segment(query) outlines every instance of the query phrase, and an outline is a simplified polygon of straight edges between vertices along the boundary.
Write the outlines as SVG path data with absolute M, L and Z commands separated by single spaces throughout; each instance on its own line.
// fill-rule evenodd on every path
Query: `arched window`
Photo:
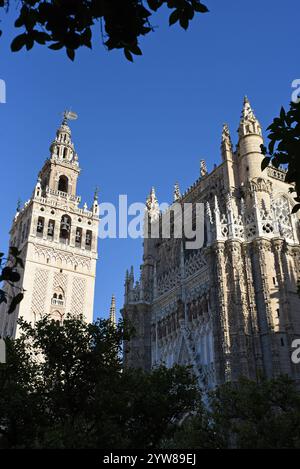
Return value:
M 67 177 L 63 175 L 61 176 L 60 176 L 58 184 L 58 190 L 65 193 L 68 193 L 68 184 L 69 182 Z
M 81 247 L 82 239 L 82 229 L 80 228 L 76 228 L 75 242 L 75 246 L 77 247 Z
M 52 297 L 51 302 L 52 306 L 60 307 L 64 307 L 65 305 L 65 298 L 63 289 L 61 287 L 57 287 L 54 292 Z
M 87 250 L 91 250 L 92 246 L 92 232 L 91 230 L 87 230 L 86 235 L 85 247 Z
M 44 226 L 45 219 L 43 217 L 39 217 L 38 220 L 36 233 L 38 237 L 42 237 L 43 236 Z
M 64 147 L 63 154 L 63 159 L 66 159 L 68 154 L 68 150 L 67 147 Z
M 67 215 L 63 215 L 61 219 L 60 230 L 60 242 L 64 243 L 65 244 L 69 244 L 70 239 L 71 227 L 71 218 Z
M 49 240 L 53 240 L 54 235 L 55 221 L 53 220 L 49 220 L 47 234 L 47 236 Z

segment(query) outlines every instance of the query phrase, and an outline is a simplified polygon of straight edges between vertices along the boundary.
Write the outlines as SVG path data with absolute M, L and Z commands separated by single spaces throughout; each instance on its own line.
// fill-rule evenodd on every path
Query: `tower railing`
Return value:
M 79 196 L 75 196 L 62 191 L 57 190 L 49 188 L 46 189 L 46 194 L 51 196 L 51 195 L 62 198 L 66 200 L 71 201 L 76 203 L 80 203 L 81 201 L 81 197 Z

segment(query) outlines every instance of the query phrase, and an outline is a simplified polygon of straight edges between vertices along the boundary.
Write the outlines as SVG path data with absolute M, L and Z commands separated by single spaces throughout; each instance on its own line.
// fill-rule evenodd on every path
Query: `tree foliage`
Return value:
M 133 61 L 133 55 L 142 55 L 139 45 L 139 38 L 155 30 L 151 23 L 152 15 L 164 6 L 172 10 L 169 19 L 169 24 L 179 23 L 182 28 L 186 29 L 196 13 L 206 13 L 209 9 L 199 0 L 67 0 L 24 0 L 16 4 L 19 9 L 19 15 L 15 23 L 15 28 L 22 28 L 22 33 L 16 36 L 11 45 L 12 51 L 18 51 L 24 47 L 29 51 L 35 43 L 46 45 L 52 50 L 65 49 L 69 59 L 74 60 L 76 50 L 80 47 L 92 48 L 92 36 L 100 37 L 108 50 L 117 49 L 123 49 L 125 55 L 128 60 Z M 13 0 L 0 0 L 0 7 L 7 9 Z
M 21 257 L 21 252 L 15 247 L 11 247 L 9 253 L 9 257 L 7 258 L 4 257 L 4 253 L 0 253 L 0 285 L 3 281 L 6 285 L 6 289 L 0 289 L 0 304 L 3 303 L 7 304 L 7 313 L 12 314 L 15 310 L 17 306 L 22 300 L 24 296 L 24 291 L 18 286 L 21 276 L 18 270 L 21 268 L 24 269 L 23 261 Z M 11 287 L 9 291 L 7 287 Z
M 170 369 L 161 367 L 148 374 L 138 370 L 123 370 L 121 356 L 122 340 L 128 338 L 127 328 L 121 323 L 115 328 L 109 321 L 99 320 L 93 324 L 88 324 L 80 318 L 69 317 L 61 324 L 45 317 L 36 323 L 35 327 L 28 323 L 20 321 L 22 336 L 14 341 L 7 339 L 7 364 L 0 365 L 0 438 L 3 447 L 20 448 L 153 448 L 164 438 L 172 436 L 175 430 L 177 419 L 194 408 L 199 399 L 199 395 L 196 384 L 188 369 L 177 367 Z
M 289 111 L 287 113 L 282 106 L 279 117 L 274 119 L 272 124 L 267 128 L 270 132 L 268 136 L 270 141 L 267 149 L 263 144 L 261 148 L 262 152 L 265 156 L 264 160 L 262 162 L 262 171 L 271 163 L 276 169 L 281 165 L 287 165 L 288 170 L 286 176 L 285 181 L 293 185 L 289 191 L 296 194 L 295 200 L 297 203 L 292 211 L 295 213 L 300 209 L 300 103 L 291 102 Z
M 185 449 L 220 448 L 259 449 L 265 448 L 272 449 L 300 448 L 300 395 L 294 382 L 289 377 L 281 376 L 275 379 L 263 380 L 258 383 L 242 377 L 237 383 L 226 383 L 212 392 L 209 397 L 209 410 L 203 411 L 203 407 L 177 431 L 174 438 L 169 442 L 169 446 Z

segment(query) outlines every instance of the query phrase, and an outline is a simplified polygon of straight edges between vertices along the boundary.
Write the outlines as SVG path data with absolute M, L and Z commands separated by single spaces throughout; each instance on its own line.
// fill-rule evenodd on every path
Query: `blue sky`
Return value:
M 177 26 L 168 28 L 166 13 L 157 15 L 152 22 L 159 27 L 141 42 L 144 56 L 136 58 L 134 64 L 127 62 L 120 51 L 106 52 L 100 43 L 92 50 L 79 51 L 74 64 L 61 52 L 54 52 L 37 46 L 29 52 L 11 53 L 8 47 L 14 32 L 8 17 L 3 16 L 4 35 L 0 40 L 1 67 L 0 78 L 7 82 L 7 104 L 0 104 L 1 134 L 0 149 L 1 159 L 0 212 L 1 218 L 0 249 L 7 250 L 8 233 L 18 197 L 24 202 L 30 197 L 39 170 L 48 154 L 48 148 L 60 123 L 62 110 L 70 107 L 79 114 L 79 119 L 72 124 L 73 137 L 83 171 L 81 175 L 78 189 L 84 201 L 91 202 L 95 185 L 100 186 L 100 201 L 116 203 L 119 194 L 128 194 L 129 202 L 144 201 L 152 185 L 156 187 L 159 202 L 171 202 L 174 182 L 178 180 L 183 191 L 199 176 L 199 160 L 205 158 L 209 168 L 220 161 L 220 140 L 222 124 L 228 122 L 235 143 L 243 96 L 247 94 L 263 127 L 267 127 L 282 105 L 288 105 L 291 95 L 291 81 L 300 77 L 299 60 L 299 26 L 300 0 L 290 0 L 284 3 L 278 0 L 253 0 L 249 2 L 233 0 L 205 0 L 211 13 L 197 16 L 186 33 Z M 95 317 L 108 315 L 111 293 L 115 292 L 118 309 L 122 307 L 125 270 L 133 264 L 138 272 L 142 257 L 141 240 L 100 240 L 95 299 Z

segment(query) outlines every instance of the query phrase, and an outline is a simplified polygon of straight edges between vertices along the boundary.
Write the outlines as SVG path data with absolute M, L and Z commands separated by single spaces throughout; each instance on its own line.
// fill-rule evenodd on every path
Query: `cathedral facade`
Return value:
M 15 287 L 8 285 L 4 287 L 9 298 L 16 295 L 20 290 L 24 290 L 24 298 L 13 314 L 6 314 L 7 305 L 2 303 L 0 307 L 0 336 L 19 336 L 17 321 L 20 316 L 33 323 L 45 315 L 60 321 L 69 314 L 82 315 L 90 322 L 93 318 L 93 304 L 96 269 L 99 213 L 97 192 L 89 210 L 86 204 L 80 209 L 81 198 L 77 194 L 77 183 L 80 172 L 78 157 L 71 138 L 71 132 L 67 118 L 69 113 L 65 113 L 65 117 L 50 147 L 50 155 L 43 165 L 31 198 L 26 202 L 23 208 L 18 207 L 10 233 L 10 246 L 17 247 L 24 264 L 24 269 L 20 269 L 21 279 Z
M 285 170 L 269 167 L 261 172 L 262 155 L 260 147 L 263 143 L 261 127 L 247 98 L 245 98 L 238 134 L 238 144 L 234 150 L 227 124 L 223 128 L 221 148 L 222 162 L 209 174 L 203 161 L 201 165 L 201 176 L 183 195 L 175 185 L 174 202 L 181 204 L 205 203 L 204 225 L 205 229 L 204 244 L 201 249 L 186 249 L 186 239 L 166 238 L 159 236 L 155 239 L 145 237 L 143 259 L 140 277 L 135 281 L 133 269 L 126 273 L 123 317 L 131 322 L 136 332 L 125 346 L 125 365 L 148 370 L 161 362 L 171 367 L 174 363 L 191 365 L 203 388 L 207 390 L 227 381 L 236 379 L 241 375 L 254 379 L 262 374 L 268 377 L 286 373 L 296 380 L 300 379 L 299 368 L 291 362 L 293 340 L 300 337 L 300 299 L 297 293 L 297 285 L 300 279 L 300 231 L 299 216 L 291 213 L 295 203 L 285 182 Z M 158 223 L 163 217 L 153 188 L 146 202 L 150 223 Z

